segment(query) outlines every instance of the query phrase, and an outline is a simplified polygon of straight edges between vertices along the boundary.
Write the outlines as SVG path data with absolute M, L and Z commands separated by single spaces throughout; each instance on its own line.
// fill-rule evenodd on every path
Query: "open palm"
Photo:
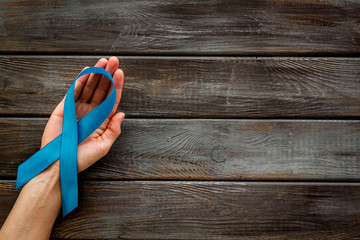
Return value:
M 82 142 L 78 146 L 78 173 L 86 169 L 102 157 L 106 155 L 113 144 L 121 132 L 121 124 L 125 116 L 123 112 L 116 113 L 117 108 L 120 101 L 124 79 L 124 75 L 122 70 L 118 69 L 119 62 L 116 57 L 112 57 L 108 60 L 103 58 L 99 60 L 95 66 L 106 69 L 112 76 L 115 83 L 116 92 L 117 96 L 115 105 L 111 113 L 105 121 L 90 135 Z M 112 88 L 110 80 L 99 74 L 92 73 L 83 76 L 78 79 L 75 85 L 75 102 L 77 118 L 79 120 L 101 103 L 110 93 Z M 58 136 L 62 132 L 63 114 L 65 96 L 63 99 L 55 109 L 51 115 L 48 121 L 43 134 L 41 148 Z M 54 165 L 59 166 L 59 161 L 55 161 Z

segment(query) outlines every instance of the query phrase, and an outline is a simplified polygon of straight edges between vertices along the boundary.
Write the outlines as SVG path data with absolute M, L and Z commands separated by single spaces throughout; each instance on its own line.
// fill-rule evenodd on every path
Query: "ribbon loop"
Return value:
M 113 110 L 116 100 L 116 93 L 115 84 L 110 73 L 102 68 L 96 67 L 91 67 L 83 70 L 77 77 L 70 87 L 65 98 L 63 120 L 62 133 L 20 165 L 18 169 L 16 185 L 16 189 L 20 188 L 34 177 L 51 165 L 55 161 L 60 158 L 60 179 L 63 216 L 66 215 L 78 206 L 78 193 L 77 170 L 77 152 L 78 144 L 84 140 L 102 124 Z M 76 80 L 82 76 L 90 73 L 95 73 L 103 75 L 109 79 L 112 83 L 112 90 L 109 96 L 103 102 L 77 122 L 74 94 Z

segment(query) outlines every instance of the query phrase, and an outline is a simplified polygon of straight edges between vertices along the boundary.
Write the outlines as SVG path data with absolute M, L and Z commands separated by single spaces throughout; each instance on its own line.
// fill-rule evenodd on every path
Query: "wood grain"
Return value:
M 246 239 L 250 238 L 265 239 L 353 239 L 360 237 L 360 183 L 277 183 L 255 182 L 179 182 L 147 181 L 93 182 L 80 182 L 80 192 L 79 207 L 63 219 L 58 219 L 53 230 L 52 237 L 63 239 L 191 239 Z M 0 210 L 0 224 L 2 224 L 16 197 L 15 182 L 11 181 L 0 181 L 0 198 L 2 204 Z
M 102 2 L 89 0 L 83 1 L 38 1 L 6 0 L 0 4 L 0 51 L 9 52 L 75 53 L 150 54 L 219 54 L 236 55 L 293 54 L 360 54 L 360 3 L 356 1 L 317 0 L 309 1 L 277 0 L 239 1 L 222 0 L 210 1 L 133 1 L 127 0 Z
M 314 181 L 322 180 L 329 181 L 360 181 L 360 121 L 354 120 L 343 121 L 335 120 L 250 120 L 152 119 L 125 119 L 122 128 L 122 134 L 116 142 L 106 157 L 84 172 L 80 176 L 87 179 L 161 179 L 184 180 L 267 180 Z M 41 135 L 47 119 L 27 118 L 0 119 L 0 175 L 3 179 L 8 178 L 15 179 L 18 165 L 27 159 L 39 149 Z
M 128 117 L 169 117 L 244 118 L 319 118 L 360 117 L 360 58 L 248 58 L 212 57 L 120 57 L 120 65 L 125 73 L 125 83 L 122 101 L 118 110 L 125 111 Z M 49 115 L 65 94 L 71 83 L 84 66 L 93 66 L 99 57 L 78 56 L 74 57 L 50 56 L 1 56 L 0 61 L 0 115 L 22 116 Z

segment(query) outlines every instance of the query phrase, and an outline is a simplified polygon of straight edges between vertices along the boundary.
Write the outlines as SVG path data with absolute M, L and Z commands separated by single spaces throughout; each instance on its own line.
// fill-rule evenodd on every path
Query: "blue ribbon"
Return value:
M 78 194 L 77 171 L 77 150 L 78 144 L 84 140 L 100 126 L 106 119 L 112 111 L 116 100 L 116 94 L 115 85 L 113 80 L 111 74 L 102 68 L 96 67 L 91 67 L 83 70 L 77 77 L 70 87 L 65 98 L 63 118 L 62 134 L 61 134 L 33 155 L 19 166 L 17 176 L 16 189 L 18 189 L 53 163 L 60 158 L 60 179 L 63 216 L 66 215 L 78 206 Z M 74 91 L 76 80 L 82 76 L 90 73 L 95 73 L 103 75 L 112 81 L 112 89 L 111 93 L 103 102 L 77 122 L 74 95 Z

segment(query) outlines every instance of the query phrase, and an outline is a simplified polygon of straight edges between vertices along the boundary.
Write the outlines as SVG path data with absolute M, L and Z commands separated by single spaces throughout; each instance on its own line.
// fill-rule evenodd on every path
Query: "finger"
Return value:
M 63 117 L 63 112 L 65 99 L 66 95 L 65 95 L 61 101 L 56 107 L 52 113 L 51 116 L 55 115 L 56 116 Z
M 87 75 L 84 75 L 77 79 L 76 83 L 75 84 L 75 92 L 74 90 L 75 101 L 77 101 L 83 88 L 83 87 L 85 84 L 89 76 L 89 74 L 85 74 Z M 82 71 L 86 69 L 87 68 L 89 67 L 85 67 Z
M 91 100 L 91 104 L 96 105 L 100 104 L 105 98 L 108 92 L 111 85 L 111 81 L 107 78 L 108 77 L 102 76 L 95 90 Z M 118 58 L 113 56 L 113 57 L 110 58 L 106 66 L 106 70 L 113 76 L 114 73 L 118 67 L 119 63 L 119 62 Z
M 113 144 L 120 134 L 121 132 L 121 125 L 125 117 L 125 114 L 122 112 L 115 114 L 111 119 L 106 129 L 101 136 L 103 143 L 104 149 L 102 149 L 102 152 L 105 156 Z
M 114 76 L 113 78 L 115 83 L 116 95 L 116 101 L 113 109 L 110 115 L 109 114 L 110 119 L 115 113 L 117 109 L 121 99 L 123 85 L 124 83 L 124 74 L 122 70 L 121 69 L 117 69 L 114 74 Z M 110 88 L 108 92 L 107 96 L 109 96 L 112 90 L 112 88 Z
M 79 98 L 79 101 L 87 103 L 93 94 L 95 90 L 101 76 L 100 74 L 92 73 L 91 73 L 89 77 L 84 86 Z M 102 58 L 96 63 L 95 67 L 105 68 L 108 62 L 107 59 L 103 58 Z

